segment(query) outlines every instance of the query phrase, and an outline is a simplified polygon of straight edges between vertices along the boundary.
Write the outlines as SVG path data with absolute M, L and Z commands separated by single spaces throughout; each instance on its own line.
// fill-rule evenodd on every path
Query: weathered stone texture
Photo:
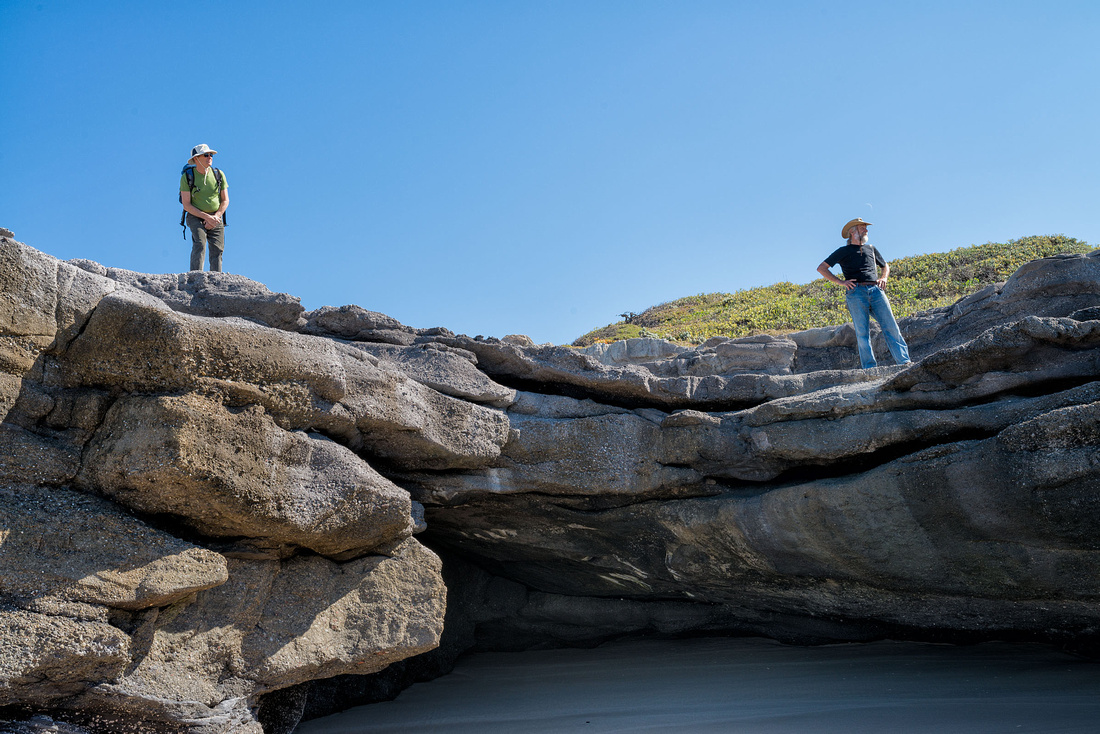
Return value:
M 479 466 L 497 455 L 507 435 L 507 418 L 502 412 L 445 396 L 418 383 L 360 350 L 331 341 L 267 328 L 243 320 L 196 317 L 177 314 L 150 296 L 122 291 L 102 299 L 81 335 L 65 353 L 66 370 L 61 379 L 66 386 L 93 386 L 123 391 L 168 393 L 200 387 L 224 391 L 232 402 L 261 404 L 284 428 L 316 428 L 380 457 L 432 469 Z
M 264 285 L 240 275 L 222 272 L 194 271 L 177 274 L 152 275 L 116 268 L 107 268 L 92 261 L 79 259 L 68 261 L 71 265 L 152 295 L 176 311 L 199 316 L 224 317 L 234 316 L 246 318 L 275 328 L 298 331 L 305 323 L 299 299 L 288 294 L 272 292 Z
M 285 560 L 230 558 L 228 582 L 185 602 L 143 617 L 134 631 L 135 661 L 121 676 L 87 691 L 68 705 L 104 718 L 116 716 L 118 727 L 133 718 L 152 727 L 197 720 L 207 729 L 237 731 L 228 725 L 249 721 L 249 698 L 315 678 L 340 674 L 376 672 L 393 661 L 429 650 L 439 642 L 445 596 L 437 557 L 411 538 L 389 550 L 386 556 L 368 556 L 342 565 L 317 557 L 296 557 Z
M 592 644 L 624 632 L 764 634 L 789 641 L 865 640 L 888 635 L 946 639 L 1016 636 L 1075 645 L 1100 641 L 1100 381 L 1100 256 L 1052 257 L 1023 266 L 1009 281 L 901 323 L 917 363 L 858 370 L 849 324 L 778 336 L 710 340 L 694 348 L 646 338 L 581 350 L 411 327 L 353 305 L 304 313 L 296 299 L 240 277 L 215 274 L 145 275 L 80 261 L 65 264 L 5 237 L 0 249 L 0 704 L 21 704 L 94 732 L 178 731 L 193 734 L 288 731 L 298 716 L 355 700 L 317 679 L 379 672 L 408 679 L 441 673 L 464 648 L 512 649 L 551 644 Z M 451 589 L 444 589 L 439 558 L 411 534 L 447 556 Z M 440 643 L 449 590 L 448 638 L 439 652 L 416 658 Z
M 505 412 L 439 393 L 359 350 L 327 338 L 294 333 L 304 324 L 298 302 L 239 276 L 204 274 L 153 276 L 105 269 L 92 263 L 66 264 L 6 238 L 0 245 L 0 570 L 0 705 L 55 713 L 63 725 L 40 716 L 7 725 L 12 731 L 262 733 L 260 697 L 318 677 L 377 669 L 438 645 L 446 599 L 437 557 L 409 536 L 423 527 L 423 508 L 369 462 L 403 460 L 416 469 L 482 466 L 498 455 L 509 434 Z
M 260 405 L 231 411 L 219 402 L 194 394 L 181 396 L 125 397 L 114 404 L 87 449 L 80 483 L 145 513 L 177 515 L 198 531 L 210 537 L 249 537 L 302 546 L 329 556 L 368 550 L 412 533 L 409 494 L 386 479 L 348 449 L 322 436 L 281 429 Z
M 112 608 L 135 610 L 171 604 L 193 593 L 222 584 L 228 576 L 223 556 L 153 529 L 107 501 L 68 490 L 9 485 L 0 488 L 0 593 L 12 604 L 53 599 L 101 605 Z
M 46 705 L 75 694 L 104 680 L 109 680 L 121 673 L 129 659 L 129 636 L 105 622 L 80 620 L 19 610 L 0 610 L 0 705 Z

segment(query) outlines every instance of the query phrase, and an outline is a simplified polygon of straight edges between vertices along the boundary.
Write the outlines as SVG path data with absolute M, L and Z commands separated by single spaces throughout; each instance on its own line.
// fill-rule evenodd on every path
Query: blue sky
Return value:
M 706 0 L 453 0 L 179 3 L 0 0 L 0 168 L 0 222 L 24 242 L 62 259 L 81 257 L 142 272 L 179 272 L 187 267 L 190 246 L 179 229 L 178 174 L 192 145 L 211 144 L 231 186 L 225 268 L 300 297 L 307 308 L 354 303 L 418 327 L 445 326 L 468 335 L 528 334 L 538 342 L 565 343 L 628 312 L 687 295 L 814 279 L 816 265 L 840 243 L 840 225 L 856 215 L 873 222 L 872 240 L 888 259 L 1031 235 L 1059 233 L 1098 243 L 1098 94 L 1100 2 L 713 2 Z

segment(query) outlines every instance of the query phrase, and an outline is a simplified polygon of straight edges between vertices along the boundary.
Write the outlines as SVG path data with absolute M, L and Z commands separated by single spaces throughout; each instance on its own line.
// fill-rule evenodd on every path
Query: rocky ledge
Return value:
M 916 363 L 859 370 L 850 325 L 772 337 L 713 339 L 696 348 L 643 339 L 581 349 L 534 345 L 524 337 L 468 338 L 443 328 L 415 329 L 354 305 L 306 312 L 295 298 L 231 274 L 145 275 L 80 260 L 64 263 L 4 236 L 0 241 L 0 715 L 0 732 L 290 732 L 300 718 L 389 695 L 412 680 L 440 674 L 461 651 L 591 643 L 626 634 L 753 634 L 802 643 L 899 637 L 950 640 L 1006 638 L 1040 640 L 1090 650 L 1100 638 L 1100 450 L 1100 253 L 1035 260 L 999 285 L 901 323 Z

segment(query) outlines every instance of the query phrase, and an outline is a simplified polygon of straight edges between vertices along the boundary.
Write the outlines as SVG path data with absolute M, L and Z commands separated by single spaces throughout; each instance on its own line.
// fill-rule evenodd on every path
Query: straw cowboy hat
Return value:
M 855 218 L 846 223 L 842 229 L 842 238 L 846 240 L 848 239 L 851 228 L 858 225 L 872 226 L 872 223 L 866 222 L 860 218 Z

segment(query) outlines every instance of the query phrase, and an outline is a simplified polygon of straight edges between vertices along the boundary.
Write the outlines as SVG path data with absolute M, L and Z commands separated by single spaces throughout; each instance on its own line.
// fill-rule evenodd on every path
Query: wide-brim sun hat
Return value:
M 194 158 L 194 157 L 206 154 L 217 154 L 217 151 L 212 149 L 207 144 L 199 144 L 192 148 L 189 158 Z
M 848 240 L 851 228 L 858 225 L 872 226 L 872 223 L 864 221 L 860 218 L 856 218 L 847 222 L 842 229 L 842 239 Z

